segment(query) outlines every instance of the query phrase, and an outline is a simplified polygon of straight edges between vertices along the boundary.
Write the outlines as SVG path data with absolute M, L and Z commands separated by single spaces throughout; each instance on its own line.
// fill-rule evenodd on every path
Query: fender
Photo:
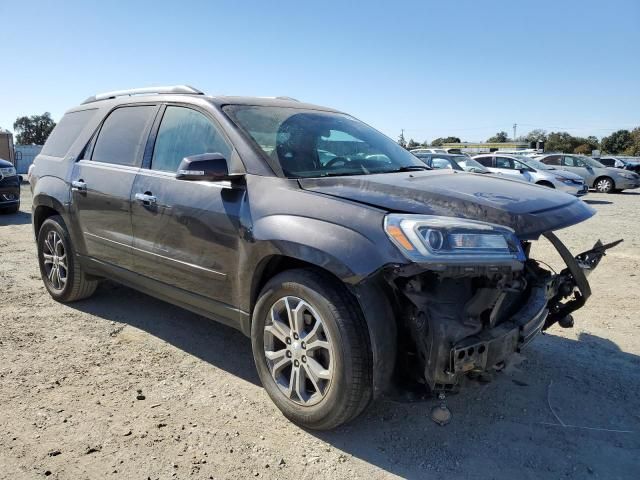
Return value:
M 250 300 L 256 281 L 269 259 L 276 255 L 303 261 L 330 272 L 344 283 L 358 301 L 368 326 L 374 373 L 374 398 L 378 397 L 388 386 L 395 365 L 397 338 L 397 327 L 393 311 L 377 274 L 384 265 L 403 260 L 388 253 L 395 251 L 382 248 L 361 234 L 344 226 L 306 217 L 275 215 L 257 220 L 251 232 L 251 248 L 242 248 L 243 268 L 239 269 L 237 283 L 241 310 L 251 312 Z M 250 252 L 259 252 L 251 257 L 244 257 Z
M 36 225 L 36 212 L 39 207 L 44 206 L 55 210 L 60 214 L 67 225 L 70 225 L 69 205 L 70 199 L 70 192 L 68 184 L 63 180 L 57 177 L 51 176 L 44 176 L 38 178 L 32 188 L 33 199 L 32 202 L 32 222 L 34 230 L 34 235 L 37 236 Z M 78 239 L 73 238 L 74 242 Z

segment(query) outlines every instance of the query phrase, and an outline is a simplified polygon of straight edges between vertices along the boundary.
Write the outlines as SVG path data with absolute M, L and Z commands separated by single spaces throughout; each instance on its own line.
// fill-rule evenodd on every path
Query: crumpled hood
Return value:
M 570 195 L 553 189 L 495 176 L 445 170 L 419 172 L 299 179 L 300 186 L 306 190 L 363 203 L 395 212 L 451 216 L 494 223 L 512 228 L 521 239 L 534 239 L 544 232 L 560 229 L 583 221 L 594 215 L 595 211 L 582 201 Z

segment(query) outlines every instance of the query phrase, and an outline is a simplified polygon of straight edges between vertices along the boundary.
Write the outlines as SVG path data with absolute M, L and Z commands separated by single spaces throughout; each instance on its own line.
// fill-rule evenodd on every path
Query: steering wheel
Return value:
M 344 157 L 340 156 L 336 156 L 330 160 L 325 164 L 325 167 L 332 167 L 337 163 L 341 162 L 346 165 L 351 162 L 350 161 L 350 160 Z

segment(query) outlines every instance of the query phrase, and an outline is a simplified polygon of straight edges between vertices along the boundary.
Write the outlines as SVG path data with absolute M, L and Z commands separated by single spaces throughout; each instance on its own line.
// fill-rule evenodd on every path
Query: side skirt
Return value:
M 78 256 L 86 272 L 93 275 L 110 279 L 146 294 L 180 307 L 218 322 L 239 330 L 247 336 L 250 336 L 250 318 L 248 313 L 228 305 L 176 287 L 171 286 L 123 268 L 85 256 Z

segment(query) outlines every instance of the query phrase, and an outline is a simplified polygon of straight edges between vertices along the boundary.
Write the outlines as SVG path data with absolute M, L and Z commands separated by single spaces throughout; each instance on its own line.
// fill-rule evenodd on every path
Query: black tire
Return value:
M 309 269 L 297 269 L 283 272 L 271 279 L 262 290 L 253 313 L 251 336 L 254 359 L 263 386 L 275 404 L 289 420 L 303 427 L 318 430 L 332 429 L 355 418 L 368 406 L 372 399 L 372 358 L 367 325 L 357 302 L 340 282 L 327 274 Z M 272 306 L 284 297 L 296 297 L 308 304 L 322 317 L 323 328 L 327 330 L 333 350 L 331 362 L 333 371 L 330 383 L 323 397 L 317 404 L 308 406 L 297 403 L 283 393 L 272 376 L 265 355 L 265 325 Z
M 88 278 L 77 258 L 66 227 L 62 217 L 56 215 L 46 219 L 40 228 L 37 239 L 38 258 L 41 275 L 45 286 L 52 297 L 59 302 L 66 303 L 83 299 L 92 295 L 95 291 L 99 282 L 98 280 Z M 55 232 L 58 236 L 64 247 L 66 271 L 63 275 L 66 279 L 63 286 L 58 278 L 57 284 L 48 277 L 52 269 L 45 264 L 45 252 L 49 250 L 46 244 L 47 237 Z
M 20 207 L 20 205 L 19 203 L 14 205 L 0 209 L 0 213 L 9 214 L 14 214 L 18 212 Z
M 593 187 L 598 193 L 613 193 L 615 190 L 615 182 L 610 177 L 601 177 L 597 178 L 594 182 Z

